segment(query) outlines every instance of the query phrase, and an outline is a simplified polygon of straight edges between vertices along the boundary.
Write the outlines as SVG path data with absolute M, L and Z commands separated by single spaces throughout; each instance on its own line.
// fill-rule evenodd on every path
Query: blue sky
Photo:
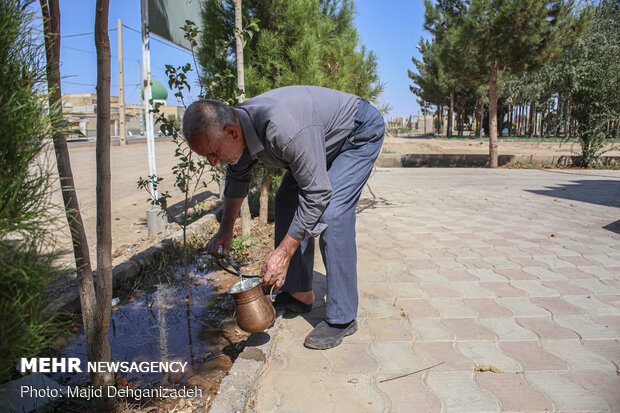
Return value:
M 386 83 L 386 88 L 381 99 L 393 106 L 390 115 L 405 115 L 416 112 L 420 109 L 415 97 L 409 90 L 410 81 L 407 75 L 407 69 L 412 69 L 411 56 L 419 57 L 416 45 L 422 33 L 424 8 L 423 0 L 356 0 L 357 13 L 355 23 L 363 44 L 378 56 L 378 68 L 381 81 Z M 61 74 L 63 78 L 62 93 L 82 93 L 95 92 L 96 76 L 96 57 L 94 41 L 95 0 L 61 0 Z M 138 61 L 141 61 L 141 35 L 132 30 L 140 31 L 140 0 L 117 1 L 110 0 L 109 29 L 116 29 L 118 18 L 129 28 L 123 27 L 123 44 L 125 91 L 125 99 L 128 104 L 139 102 Z M 193 61 L 191 54 L 152 35 L 151 40 L 151 57 L 153 77 L 165 84 L 165 64 L 178 66 Z M 112 95 L 118 95 L 118 62 L 117 31 L 109 31 L 111 50 Z M 197 86 L 185 99 L 193 100 L 198 94 Z M 174 96 L 169 96 L 168 104 L 176 104 Z

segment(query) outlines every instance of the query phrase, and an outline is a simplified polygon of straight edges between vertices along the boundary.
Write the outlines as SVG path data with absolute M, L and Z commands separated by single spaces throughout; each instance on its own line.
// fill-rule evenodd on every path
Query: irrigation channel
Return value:
M 186 280 L 181 267 L 177 267 L 167 279 L 139 290 L 113 308 L 110 328 L 111 360 L 121 362 L 177 362 L 186 363 L 183 372 L 176 373 L 154 372 L 147 373 L 136 371 L 117 374 L 117 384 L 138 388 L 188 386 L 197 386 L 202 388 L 205 395 L 217 390 L 220 381 L 227 373 L 237 355 L 242 351 L 245 341 L 249 335 L 238 328 L 234 320 L 234 300 L 227 294 L 227 288 L 239 279 L 220 271 L 205 271 L 199 262 L 189 268 L 190 277 Z M 85 335 L 83 331 L 62 346 L 57 357 L 79 357 L 81 366 L 87 366 Z M 51 377 L 67 386 L 87 385 L 89 374 L 85 371 L 81 373 L 56 373 Z

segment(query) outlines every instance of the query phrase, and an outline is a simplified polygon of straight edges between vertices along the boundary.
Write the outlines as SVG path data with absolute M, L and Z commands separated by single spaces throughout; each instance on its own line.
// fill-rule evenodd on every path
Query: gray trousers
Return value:
M 326 321 L 333 323 L 348 323 L 356 317 L 358 307 L 356 234 L 355 227 L 356 217 L 355 210 L 363 188 L 369 177 L 382 144 L 385 130 L 383 119 L 379 112 L 371 105 L 362 99 L 355 120 L 355 126 L 350 137 L 344 143 L 339 153 L 328 169 L 328 174 L 332 188 L 332 197 L 319 221 L 328 225 L 320 236 L 319 243 L 327 277 L 326 312 Z M 303 241 L 291 260 L 286 279 L 281 291 L 293 292 L 308 291 L 312 290 L 315 239 L 310 238 Z M 277 247 L 286 235 L 298 205 L 298 185 L 291 173 L 287 171 L 275 198 L 275 246 Z

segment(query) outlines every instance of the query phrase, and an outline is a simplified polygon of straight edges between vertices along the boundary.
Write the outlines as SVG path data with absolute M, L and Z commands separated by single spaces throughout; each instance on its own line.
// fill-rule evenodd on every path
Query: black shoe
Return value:
M 345 324 L 333 324 L 329 323 L 324 320 L 317 325 L 312 332 L 309 333 L 304 342 L 304 346 L 308 348 L 321 350 L 328 349 L 338 346 L 342 341 L 344 337 L 354 334 L 357 330 L 357 323 L 355 318 L 353 321 Z
M 280 292 L 274 299 L 273 305 L 276 310 L 287 310 L 296 313 L 309 313 L 312 309 L 312 304 L 306 304 L 300 301 L 293 297 L 290 293 L 286 292 Z

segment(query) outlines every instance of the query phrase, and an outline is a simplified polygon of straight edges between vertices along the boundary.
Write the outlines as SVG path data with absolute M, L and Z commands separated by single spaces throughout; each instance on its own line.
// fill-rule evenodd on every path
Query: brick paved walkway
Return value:
M 379 169 L 370 180 L 374 192 L 385 201 L 376 208 L 362 212 L 358 217 L 360 330 L 335 349 L 315 352 L 302 347 L 303 338 L 322 317 L 324 308 L 317 303 L 309 316 L 286 319 L 256 386 L 250 405 L 256 412 L 359 412 L 620 411 L 620 198 L 620 171 L 499 170 L 477 169 Z M 314 291 L 324 295 L 324 268 L 318 265 Z M 441 362 L 445 363 L 428 371 L 381 383 L 386 379 L 418 370 Z M 492 365 L 504 373 L 474 372 L 475 366 Z

